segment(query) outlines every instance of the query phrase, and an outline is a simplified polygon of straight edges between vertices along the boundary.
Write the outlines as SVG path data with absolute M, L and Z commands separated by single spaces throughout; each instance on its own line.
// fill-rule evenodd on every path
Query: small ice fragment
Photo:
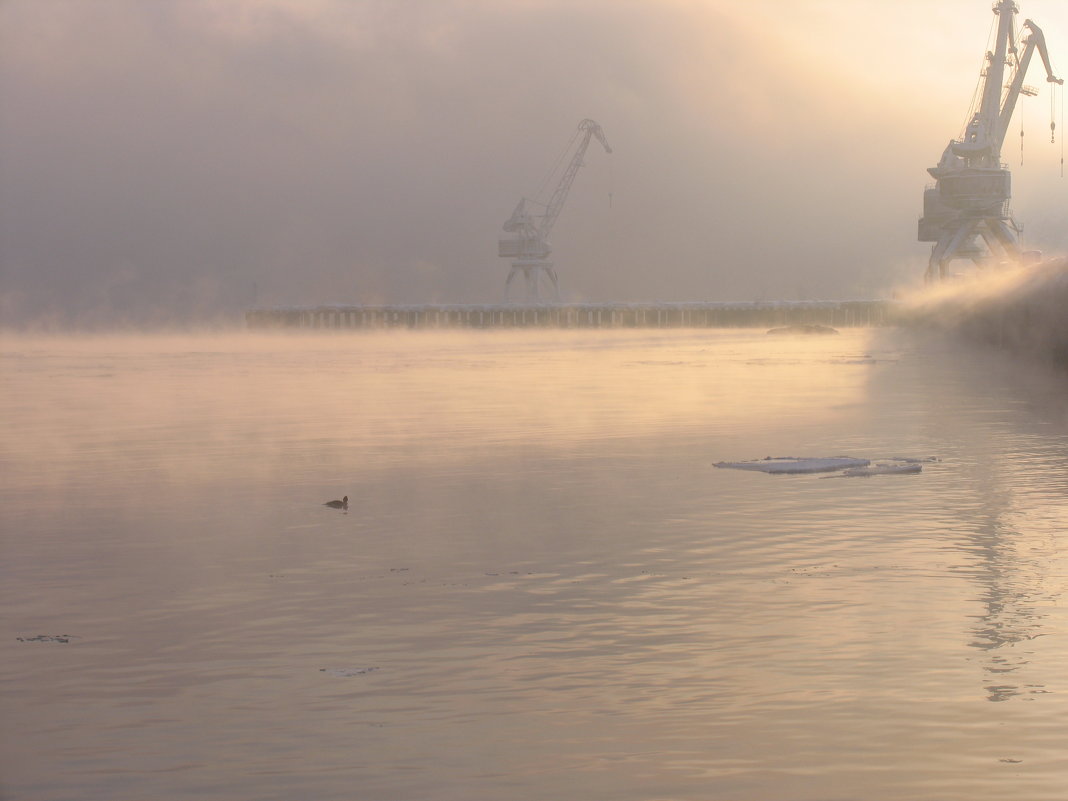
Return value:
M 886 464 L 880 463 L 872 466 L 860 467 L 848 469 L 843 472 L 843 476 L 860 476 L 864 477 L 876 475 L 901 474 L 913 474 L 922 472 L 922 465 L 916 463 L 894 464 Z
M 871 460 L 840 456 L 838 457 L 768 457 L 758 460 L 735 462 L 717 462 L 714 467 L 757 471 L 773 474 L 795 474 L 829 472 L 868 466 Z
M 73 639 L 78 639 L 74 635 L 64 634 L 59 635 L 39 635 L 27 637 L 17 637 L 16 639 L 21 642 L 55 642 L 64 644 L 68 643 Z
M 797 324 L 787 326 L 774 328 L 767 331 L 768 335 L 816 335 L 839 334 L 839 331 L 831 327 L 817 324 Z
M 320 671 L 336 677 L 350 677 L 367 674 L 379 670 L 379 667 L 367 667 L 363 668 L 321 668 Z

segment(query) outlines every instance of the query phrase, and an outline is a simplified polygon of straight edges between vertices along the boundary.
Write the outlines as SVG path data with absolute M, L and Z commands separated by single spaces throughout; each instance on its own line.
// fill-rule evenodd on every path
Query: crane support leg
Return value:
M 559 301 L 559 292 L 558 277 L 554 268 L 550 265 L 544 268 L 546 273 L 551 281 L 553 292 L 553 300 L 557 302 Z
M 954 229 L 950 228 L 944 229 L 937 242 L 933 247 L 926 275 L 927 282 L 946 279 L 948 265 L 957 255 L 962 246 L 970 241 L 979 221 L 971 218 L 971 220 L 961 220 L 959 225 Z
M 506 280 L 504 295 L 505 302 L 507 302 L 509 293 L 509 289 L 513 280 L 519 269 L 516 265 L 512 265 L 511 269 Z
M 527 266 L 524 270 L 524 274 L 526 286 L 526 295 L 528 303 L 531 301 L 536 303 L 540 301 L 540 296 L 538 288 L 539 271 Z
M 987 221 L 987 225 L 1000 243 L 1006 254 L 1007 260 L 1018 263 L 1021 258 L 1022 254 L 1016 230 L 1008 225 L 1004 220 L 995 218 Z
M 529 303 L 537 303 L 541 301 L 540 292 L 540 282 L 543 274 L 547 277 L 552 288 L 552 302 L 559 302 L 559 292 L 558 277 L 551 262 L 540 261 L 535 263 L 513 262 L 505 287 L 505 302 L 509 302 L 509 289 L 516 275 L 522 273 L 525 286 L 525 301 Z
M 1007 261 L 1012 258 L 1011 253 L 1006 247 L 1004 242 L 995 233 L 989 224 L 989 220 L 986 225 L 980 227 L 979 233 L 981 237 L 986 245 L 989 252 L 990 258 L 986 259 L 980 256 L 973 256 L 973 262 L 981 268 L 986 263 L 991 263 L 995 264 Z

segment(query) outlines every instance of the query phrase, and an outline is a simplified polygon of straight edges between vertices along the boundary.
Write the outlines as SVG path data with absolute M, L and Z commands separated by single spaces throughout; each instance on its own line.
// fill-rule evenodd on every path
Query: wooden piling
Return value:
M 348 330 L 395 328 L 514 328 L 523 327 L 556 328 L 768 328 L 799 324 L 820 324 L 835 327 L 860 327 L 893 325 L 897 318 L 895 302 L 882 300 L 855 301 L 771 302 L 732 303 L 726 302 L 616 304 L 468 305 L 430 305 L 420 306 L 362 305 L 295 308 L 254 309 L 246 312 L 246 325 L 251 329 L 285 329 L 290 328 Z

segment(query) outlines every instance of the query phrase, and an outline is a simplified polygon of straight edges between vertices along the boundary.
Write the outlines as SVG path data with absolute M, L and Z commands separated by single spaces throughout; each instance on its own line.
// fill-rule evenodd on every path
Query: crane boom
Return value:
M 999 17 L 994 52 L 987 52 L 987 64 L 984 70 L 984 85 L 980 107 L 968 124 L 961 141 L 953 144 L 954 154 L 970 159 L 973 166 L 980 166 L 979 160 L 984 162 L 981 166 L 996 166 L 999 161 L 1000 146 L 997 142 L 997 132 L 999 127 L 1002 87 L 1009 48 L 1015 49 L 1013 15 L 1019 11 L 1014 0 L 999 0 L 993 7 L 993 13 Z
M 1039 27 L 1029 19 L 1023 23 L 1031 32 L 1025 42 L 1023 53 L 1019 56 L 1012 82 L 1008 86 L 1006 95 L 1002 105 L 997 133 L 997 151 L 1000 153 L 1017 102 L 1023 87 L 1023 83 L 1031 58 L 1037 48 L 1046 71 L 1048 83 L 1062 85 L 1064 81 L 1054 75 L 1049 57 L 1044 35 Z
M 577 127 L 582 134 L 582 138 L 571 160 L 547 205 L 539 230 L 541 236 L 547 239 L 565 203 L 578 170 L 584 164 L 583 159 L 592 137 L 596 136 L 608 155 L 612 153 L 601 126 L 592 119 L 584 119 Z

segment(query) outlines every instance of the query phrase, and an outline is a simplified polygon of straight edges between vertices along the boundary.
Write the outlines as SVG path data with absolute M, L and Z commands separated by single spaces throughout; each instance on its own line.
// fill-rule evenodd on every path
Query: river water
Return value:
M 0 522 L 2 526 L 0 796 L 9 801 L 177 799 L 624 800 L 1065 799 L 1068 795 L 1068 377 L 985 352 L 883 330 L 845 330 L 838 336 L 781 339 L 756 331 L 638 331 L 630 330 L 74 337 L 6 337 L 2 346 Z M 715 462 L 780 455 L 928 459 L 919 475 L 776 475 L 716 468 Z M 322 506 L 347 494 L 347 511 Z

